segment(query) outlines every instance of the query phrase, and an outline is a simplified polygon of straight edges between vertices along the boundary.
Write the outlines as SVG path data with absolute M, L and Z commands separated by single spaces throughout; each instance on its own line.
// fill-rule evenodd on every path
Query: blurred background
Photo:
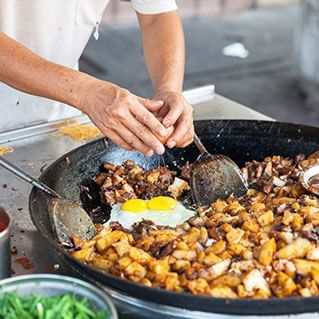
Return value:
M 187 89 L 208 84 L 215 84 L 216 92 L 250 107 L 281 121 L 319 125 L 319 99 L 317 90 L 319 81 L 319 0 L 177 0 L 184 27 L 186 39 L 186 68 L 184 89 Z M 97 77 L 114 82 L 142 96 L 152 97 L 152 89 L 144 62 L 136 16 L 129 1 L 111 0 L 105 15 L 99 28 L 99 38 L 90 40 L 80 62 L 80 69 Z

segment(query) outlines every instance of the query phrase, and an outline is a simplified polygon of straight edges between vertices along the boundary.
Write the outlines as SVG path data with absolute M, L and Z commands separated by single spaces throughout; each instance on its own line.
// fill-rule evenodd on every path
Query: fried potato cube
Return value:
M 134 247 L 130 247 L 129 252 L 129 256 L 134 260 L 143 265 L 147 264 L 148 263 L 152 260 L 152 256 L 150 255 L 146 252 L 141 249 Z
M 217 278 L 212 282 L 212 286 L 227 286 L 233 288 L 237 287 L 241 282 L 240 278 L 234 275 L 229 274 L 225 274 Z
M 311 216 L 314 214 L 319 212 L 319 208 L 312 206 L 305 206 L 300 209 L 300 214 L 304 216 L 305 218 L 309 218 L 311 222 Z
M 205 227 L 201 227 L 200 230 L 200 235 L 198 241 L 200 244 L 205 245 L 208 239 L 208 232 L 206 228 Z
M 210 246 L 205 249 L 206 254 L 207 253 L 211 252 L 217 255 L 223 252 L 226 248 L 226 242 L 223 240 L 219 240 Z
M 71 255 L 76 259 L 80 261 L 85 263 L 90 261 L 92 259 L 94 251 L 94 247 L 87 247 L 89 248 L 79 250 L 77 251 L 72 252 Z
M 257 213 L 265 210 L 266 208 L 265 204 L 264 203 L 256 202 L 252 204 L 251 207 L 251 211 L 253 212 L 257 212 Z
M 226 286 L 218 286 L 211 288 L 209 291 L 209 295 L 213 297 L 220 298 L 236 298 L 237 296 L 237 295 L 230 287 Z
M 149 265 L 150 270 L 156 274 L 165 274 L 169 272 L 170 268 L 169 262 L 167 257 L 163 259 L 157 260 L 152 260 Z
M 120 241 L 113 244 L 112 245 L 112 246 L 115 250 L 118 255 L 119 256 L 121 257 L 128 253 L 131 247 L 127 241 Z
M 242 251 L 246 249 L 243 245 L 239 244 L 229 244 L 228 247 L 228 249 L 235 253 L 235 255 L 240 255 Z
M 295 259 L 293 260 L 296 267 L 296 272 L 299 274 L 304 276 L 309 274 L 312 273 L 312 270 L 315 269 L 319 271 L 319 261 L 311 261 L 303 259 Z
M 227 250 L 223 251 L 223 252 L 219 254 L 219 257 L 223 259 L 223 260 L 230 259 L 234 256 L 233 255 L 229 250 Z
M 217 277 L 223 274 L 227 271 L 231 261 L 230 259 L 226 259 L 219 263 L 213 265 L 208 268 L 208 271 L 212 279 Z
M 137 241 L 136 244 L 137 247 L 141 248 L 146 251 L 149 251 L 152 244 L 154 243 L 155 239 L 155 238 L 151 236 L 147 236 L 149 237 L 146 237 L 142 239 Z
M 175 250 L 171 255 L 177 259 L 179 259 L 192 260 L 196 258 L 196 252 L 194 251 L 179 250 Z
M 260 250 L 258 260 L 262 265 L 266 266 L 270 265 L 273 260 L 273 257 L 276 250 L 276 243 L 274 238 L 273 238 L 269 240 L 262 245 Z
M 286 210 L 285 209 L 282 219 L 282 223 L 285 225 L 289 225 L 294 219 L 294 213 L 293 215 L 290 211 Z
M 270 210 L 268 210 L 257 218 L 258 222 L 261 226 L 266 226 L 270 224 L 274 221 L 274 216 L 272 211 Z
M 183 241 L 179 241 L 181 242 L 177 242 L 176 245 L 176 250 L 186 250 L 186 251 L 190 250 L 189 246 Z
M 162 229 L 164 230 L 159 230 L 155 231 L 156 235 L 155 236 L 155 241 L 158 242 L 168 242 L 173 240 L 177 238 L 179 234 L 178 233 L 177 231 L 169 229 Z
M 222 262 L 222 259 L 213 253 L 212 252 L 205 256 L 204 260 L 203 258 L 203 263 L 208 266 L 210 266 L 217 263 Z
M 302 297 L 310 297 L 312 296 L 311 292 L 309 288 L 303 288 L 299 289 L 299 292 Z
M 111 261 L 97 254 L 96 253 L 89 264 L 96 268 L 101 270 L 106 271 L 110 269 L 113 265 L 114 263 Z
M 170 185 L 168 189 L 168 190 L 171 194 L 173 196 L 176 198 L 180 197 L 184 192 L 190 189 L 190 185 L 185 180 L 175 177 L 174 180 L 173 184 Z
M 242 281 L 247 292 L 250 293 L 259 290 L 263 291 L 267 296 L 271 296 L 271 292 L 269 286 L 267 282 L 259 270 L 255 269 L 254 269 L 245 274 Z
M 260 228 L 258 223 L 257 223 L 255 219 L 249 219 L 251 220 L 246 220 L 242 225 L 242 229 L 245 230 L 255 233 L 258 233 Z
M 104 236 L 98 239 L 96 243 L 96 245 L 97 251 L 101 253 L 111 246 L 113 243 L 117 242 L 126 237 L 125 233 L 119 230 L 115 230 L 108 233 Z
M 319 294 L 319 290 L 315 282 L 315 281 L 312 280 L 309 287 L 308 287 L 310 290 L 312 296 L 317 296 Z
M 142 278 L 139 282 L 139 283 L 148 287 L 152 287 L 152 284 L 150 280 L 144 277 L 145 278 Z
M 172 264 L 172 269 L 175 271 L 180 272 L 178 271 L 183 271 L 191 266 L 190 261 L 186 260 L 176 260 L 175 263 Z
M 111 261 L 115 261 L 114 262 L 118 260 L 119 256 L 118 255 L 113 247 L 108 248 L 103 254 L 102 253 L 103 257 L 104 257 Z
M 291 295 L 297 288 L 297 287 L 293 279 L 283 272 L 278 272 L 277 283 L 277 284 L 272 286 L 272 288 L 275 293 L 277 297 L 287 297 Z
M 202 278 L 198 278 L 194 280 L 190 280 L 187 285 L 188 289 L 194 294 L 204 294 L 208 293 L 209 289 L 210 289 L 208 284 L 206 280 Z
M 245 232 L 242 229 L 238 228 L 232 228 L 226 235 L 226 237 L 227 241 L 231 244 L 235 244 L 240 242 Z
M 293 278 L 295 276 L 296 272 L 296 268 L 295 264 L 291 261 L 287 261 L 285 264 L 284 269 L 285 273 L 288 275 Z
M 172 291 L 179 292 L 183 291 L 183 289 L 180 284 L 180 279 L 179 281 L 178 274 L 176 273 L 171 273 L 173 272 L 166 274 L 165 287 L 166 289 Z
M 152 183 L 156 183 L 158 180 L 160 173 L 158 170 L 153 170 L 155 171 L 150 172 L 147 177 L 147 179 L 146 177 L 147 182 Z
M 301 216 L 298 214 L 293 214 L 294 216 L 293 215 L 293 220 L 291 224 L 292 228 L 295 230 L 300 230 L 303 225 L 303 220 L 302 216 Z
M 310 269 L 312 277 L 316 284 L 319 285 L 319 266 L 318 268 L 312 267 L 311 266 L 311 271 Z
M 236 215 L 241 211 L 245 211 L 245 207 L 244 207 L 237 201 L 235 201 L 230 204 L 229 205 L 227 209 L 227 213 L 228 212 L 232 215 Z
M 125 269 L 129 264 L 133 262 L 132 258 L 128 257 L 130 256 L 124 256 L 126 257 L 122 257 L 121 260 L 120 258 L 118 262 L 120 269 Z
M 301 258 L 305 256 L 307 252 L 311 249 L 312 245 L 310 241 L 304 238 L 298 238 L 290 244 L 287 245 L 280 249 L 277 253 L 277 257 L 281 259 L 289 259 Z
M 223 213 L 224 211 L 228 206 L 227 202 L 223 200 L 218 200 L 216 201 L 211 205 L 212 209 L 218 213 Z
M 317 246 L 318 247 L 312 246 L 314 247 L 311 247 L 309 251 L 307 253 L 306 258 L 312 260 L 319 260 L 319 247 Z
M 128 265 L 124 270 L 124 274 L 130 279 L 133 281 L 137 282 L 141 280 L 146 274 L 146 269 L 141 265 L 135 261 L 134 261 Z

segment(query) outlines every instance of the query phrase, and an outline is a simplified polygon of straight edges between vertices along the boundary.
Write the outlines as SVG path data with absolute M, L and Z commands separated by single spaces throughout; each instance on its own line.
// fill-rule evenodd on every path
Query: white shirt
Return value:
M 77 69 L 79 59 L 93 31 L 98 25 L 102 17 L 103 11 L 110 0 L 0 0 L 0 31 L 6 34 L 41 56 L 53 62 Z M 0 132 L 31 125 L 75 116 L 81 114 L 77 109 L 51 100 L 26 94 L 9 87 L 3 83 L 0 83 Z M 133 8 L 140 13 L 153 14 L 177 10 L 175 0 L 132 0 Z

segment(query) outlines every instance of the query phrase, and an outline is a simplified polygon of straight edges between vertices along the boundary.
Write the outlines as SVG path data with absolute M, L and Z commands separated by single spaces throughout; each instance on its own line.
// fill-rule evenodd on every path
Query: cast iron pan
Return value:
M 86 276 L 97 282 L 124 292 L 141 299 L 165 305 L 207 312 L 249 315 L 264 315 L 287 314 L 319 311 L 319 297 L 303 298 L 296 297 L 279 299 L 274 298 L 266 300 L 214 298 L 203 296 L 196 296 L 186 293 L 176 293 L 147 287 L 98 271 L 79 262 L 72 258 L 58 245 L 53 234 L 48 214 L 46 195 L 34 188 L 31 193 L 29 201 L 31 217 L 38 230 L 51 245 L 62 254 L 69 263 L 76 266 Z M 232 120 L 228 121 L 199 121 L 195 123 L 198 134 L 211 154 L 224 154 L 230 157 L 240 166 L 252 159 L 261 160 L 266 156 L 275 155 L 294 156 L 300 153 L 309 154 L 319 150 L 319 128 L 276 122 Z M 46 169 L 41 176 L 41 180 L 67 198 L 79 200 L 79 186 L 98 173 L 100 164 L 106 160 L 120 165 L 124 160 L 130 159 L 147 169 L 158 165 L 158 159 L 155 157 L 148 159 L 135 152 L 128 152 L 112 144 L 106 148 L 104 140 L 100 139 L 75 149 L 57 160 Z M 165 163 L 174 168 L 173 162 L 180 166 L 187 160 L 192 161 L 197 158 L 198 152 L 193 144 L 185 149 L 175 149 L 165 153 Z

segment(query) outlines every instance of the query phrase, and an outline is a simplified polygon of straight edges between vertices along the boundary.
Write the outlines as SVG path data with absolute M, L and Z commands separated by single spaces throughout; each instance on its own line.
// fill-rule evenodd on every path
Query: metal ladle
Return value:
M 192 165 L 190 176 L 191 192 L 196 204 L 200 206 L 209 206 L 210 204 L 218 199 L 226 199 L 230 194 L 234 194 L 236 196 L 240 196 L 245 194 L 248 188 L 248 184 L 235 162 L 225 155 L 211 155 L 207 150 L 196 134 L 194 135 L 194 143 L 200 152 L 201 153 L 197 160 Z
M 48 194 L 52 197 L 49 202 L 49 206 L 48 206 L 50 217 L 54 226 L 54 230 L 59 241 L 66 246 L 73 246 L 72 242 L 70 238 L 73 234 L 81 239 L 90 239 L 95 235 L 96 231 L 95 226 L 85 210 L 75 201 L 64 198 L 54 190 L 38 180 L 30 176 L 7 160 L 0 156 L 0 165 L 21 179 L 29 183 Z

